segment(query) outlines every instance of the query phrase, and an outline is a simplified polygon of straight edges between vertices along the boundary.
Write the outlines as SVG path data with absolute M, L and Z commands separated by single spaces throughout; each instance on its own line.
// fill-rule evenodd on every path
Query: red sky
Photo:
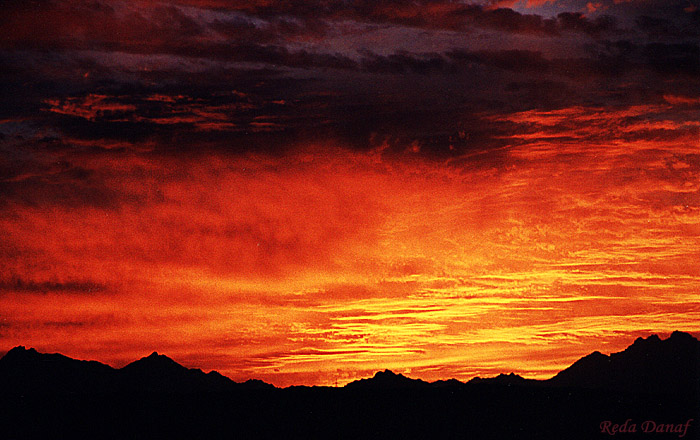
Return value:
M 426 0 L 407 7 L 397 2 L 218 2 L 214 1 L 146 2 L 40 0 L 8 3 L 9 19 L 0 28 L 1 95 L 0 116 L 0 351 L 20 345 L 121 366 L 156 350 L 187 366 L 219 371 L 235 380 L 258 378 L 277 385 L 344 383 L 385 368 L 428 380 L 493 375 L 512 371 L 531 378 L 547 378 L 593 350 L 619 352 L 637 337 L 682 330 L 700 334 L 700 122 L 700 57 L 697 1 L 495 2 L 480 5 Z

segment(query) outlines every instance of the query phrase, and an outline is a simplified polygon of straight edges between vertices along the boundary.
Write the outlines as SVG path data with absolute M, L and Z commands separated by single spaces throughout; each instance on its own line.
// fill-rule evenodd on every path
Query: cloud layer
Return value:
M 218 370 L 236 379 L 262 378 L 278 385 L 342 383 L 386 367 L 431 380 L 515 371 L 530 377 L 546 377 L 593 349 L 621 350 L 636 336 L 682 330 L 697 332 L 700 232 L 700 71 L 697 1 L 515 1 L 474 4 L 438 0 L 414 2 L 220 2 L 216 0 L 149 2 L 35 0 L 5 2 L 6 19 L 0 33 L 0 199 L 0 341 L 8 348 L 18 344 L 119 364 L 157 350 L 191 366 Z

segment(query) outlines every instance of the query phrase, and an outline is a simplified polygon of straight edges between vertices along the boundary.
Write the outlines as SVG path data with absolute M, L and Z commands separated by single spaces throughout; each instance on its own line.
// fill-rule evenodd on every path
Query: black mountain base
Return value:
M 313 387 L 294 387 L 279 389 L 259 381 L 236 383 L 217 373 L 185 368 L 164 355 L 153 354 L 118 370 L 100 363 L 74 360 L 58 354 L 44 354 L 22 347 L 13 348 L 0 361 L 0 439 L 48 438 L 133 439 L 212 439 L 304 438 L 353 439 L 436 438 L 449 439 L 553 439 L 646 438 L 651 439 L 698 438 L 700 423 L 700 342 L 687 333 L 676 332 L 664 341 L 655 336 L 638 340 L 624 351 L 607 356 L 597 352 L 581 359 L 547 381 L 528 380 L 513 374 L 463 383 L 455 380 L 428 383 L 385 371 L 341 388 Z

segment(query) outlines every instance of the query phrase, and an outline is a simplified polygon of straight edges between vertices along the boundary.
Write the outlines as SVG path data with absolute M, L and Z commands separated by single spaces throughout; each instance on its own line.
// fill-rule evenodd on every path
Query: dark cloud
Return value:
M 146 200 L 125 193 L 109 185 L 105 173 L 73 162 L 68 158 L 108 152 L 116 160 L 126 153 L 123 148 L 100 150 L 99 145 L 108 142 L 104 139 L 91 145 L 77 145 L 67 139 L 46 137 L 34 139 L 26 139 L 13 143 L 6 142 L 0 149 L 0 206 L 8 215 L 18 206 L 45 209 L 58 206 L 78 209 L 87 208 L 95 208 L 105 210 L 119 209 L 124 203 L 140 207 Z
M 454 15 L 468 18 L 473 25 L 493 28 L 499 30 L 511 33 L 528 33 L 550 35 L 556 35 L 559 31 L 557 21 L 553 19 L 546 19 L 537 15 L 524 15 L 511 9 L 504 8 L 500 8 L 490 11 L 478 6 L 465 6 L 453 12 Z
M 16 278 L 10 280 L 0 281 L 0 292 L 12 292 L 38 294 L 53 293 L 72 293 L 87 294 L 103 292 L 107 290 L 107 286 L 102 284 L 90 281 L 42 281 L 40 282 Z
M 448 53 L 448 57 L 458 63 L 477 63 L 484 64 L 506 70 L 515 71 L 538 71 L 542 72 L 549 69 L 551 62 L 543 57 L 542 53 L 537 51 L 523 50 L 512 50 L 488 51 L 476 51 L 454 50 Z
M 281 43 L 289 40 L 302 41 L 322 38 L 334 29 L 333 22 L 348 20 L 359 22 L 468 32 L 475 28 L 486 28 L 508 33 L 556 36 L 564 32 L 578 32 L 596 37 L 617 30 L 614 17 L 603 16 L 590 19 L 579 13 L 563 13 L 554 18 L 522 14 L 511 9 L 488 9 L 478 5 L 468 5 L 446 1 L 398 2 L 391 1 L 371 2 L 362 1 L 346 2 L 278 2 L 219 10 L 219 16 L 208 19 L 186 13 L 180 7 L 161 5 L 153 6 L 137 2 L 132 7 L 97 1 L 64 2 L 10 2 L 6 9 L 6 21 L 0 32 L 0 46 L 6 49 L 105 50 L 139 53 L 186 53 L 191 56 L 208 55 L 207 51 L 196 51 L 202 44 L 215 54 L 225 52 L 224 46 L 257 43 Z M 251 48 L 265 50 L 264 46 Z
M 700 73 L 700 45 L 697 43 L 650 43 L 644 46 L 643 53 L 646 61 L 652 68 L 658 72 L 670 74 L 682 74 L 694 76 Z
M 695 96 L 700 66 L 693 12 L 675 2 L 668 8 L 600 2 L 604 6 L 592 12 L 581 2 L 560 3 L 547 14 L 545 9 L 519 10 L 441 0 L 412 2 L 384 1 L 278 2 L 234 2 L 198 1 L 170 3 L 36 0 L 4 2 L 7 20 L 0 31 L 0 114 L 8 121 L 22 121 L 23 132 L 0 126 L 3 143 L 27 142 L 71 151 L 70 139 L 114 155 L 126 148 L 146 148 L 161 152 L 223 150 L 235 153 L 257 151 L 282 154 L 294 145 L 330 139 L 355 149 L 370 149 L 386 143 L 392 152 L 418 151 L 422 155 L 454 156 L 478 149 L 490 150 L 503 145 L 504 123 L 484 122 L 483 114 L 584 105 L 633 105 L 646 102 L 663 102 L 666 96 Z M 64 170 L 51 169 L 52 182 L 28 176 L 16 180 L 26 167 L 5 148 L 1 153 L 7 156 L 2 165 L 8 178 L 0 182 L 6 194 L 43 201 L 55 196 L 76 203 L 111 205 L 113 197 L 86 178 L 82 181 Z M 406 48 L 406 41 L 431 41 L 424 50 Z M 364 39 L 363 32 L 378 32 Z
M 248 13 L 266 18 L 282 16 L 306 17 L 323 17 L 330 20 L 347 19 L 363 22 L 384 23 L 430 29 L 444 29 L 460 31 L 467 31 L 473 28 L 488 28 L 512 33 L 554 36 L 567 31 L 581 32 L 590 35 L 595 35 L 616 30 L 615 19 L 609 15 L 589 19 L 579 12 L 561 14 L 554 18 L 548 18 L 538 15 L 521 13 L 509 8 L 491 8 L 476 4 L 467 4 L 444 0 L 425 0 L 408 3 L 401 1 L 385 0 L 379 1 L 353 0 L 353 1 L 254 3 L 240 8 Z
M 0 181 L 0 190 L 3 194 L 0 198 L 0 206 L 7 207 L 9 203 L 37 207 L 59 206 L 80 207 L 114 208 L 122 202 L 122 195 L 106 187 L 100 181 L 92 181 L 84 176 L 90 173 L 86 170 L 74 169 L 46 175 L 30 175 L 17 180 L 6 180 Z
M 272 43 L 282 41 L 287 38 L 300 39 L 321 39 L 332 30 L 332 26 L 329 22 L 311 17 L 306 17 L 302 19 L 283 17 L 272 17 L 263 22 L 254 23 L 252 17 L 244 16 L 232 16 L 226 19 L 218 19 L 208 24 L 208 28 L 229 40 L 242 41 L 253 43 Z
M 600 16 L 592 20 L 579 13 L 562 13 L 557 16 L 557 20 L 558 28 L 562 31 L 575 31 L 584 33 L 593 36 L 598 36 L 607 33 L 622 32 L 617 29 L 616 20 L 614 17 L 607 15 Z
M 386 73 L 397 74 L 412 73 L 425 74 L 433 72 L 445 72 L 449 71 L 453 68 L 444 57 L 439 54 L 413 54 L 403 51 L 386 56 L 382 56 L 369 52 L 365 52 L 360 64 L 363 70 L 374 73 Z
M 645 15 L 639 16 L 635 21 L 637 28 L 649 38 L 653 39 L 672 38 L 697 38 L 700 34 L 700 12 L 694 12 L 689 23 L 679 23 L 667 18 L 654 17 Z
M 129 47 L 143 45 L 154 47 L 165 45 L 177 47 L 180 42 L 201 36 L 204 31 L 203 27 L 175 6 L 158 6 L 142 11 L 135 9 L 120 11 L 116 10 L 117 5 L 98 1 L 80 1 L 76 2 L 56 1 L 38 1 L 20 5 L 13 1 L 5 11 L 7 19 L 0 33 L 0 47 L 7 49 L 56 49 L 60 50 L 95 49 L 127 50 Z

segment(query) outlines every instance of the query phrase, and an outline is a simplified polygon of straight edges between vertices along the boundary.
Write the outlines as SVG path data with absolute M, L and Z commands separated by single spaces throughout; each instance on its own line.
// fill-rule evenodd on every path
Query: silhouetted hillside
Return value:
M 59 354 L 42 354 L 33 349 L 20 346 L 12 349 L 0 360 L 0 381 L 6 389 L 80 392 L 107 391 L 115 389 L 131 388 L 143 391 L 166 392 L 227 391 L 234 389 L 270 389 L 274 387 L 261 381 L 252 379 L 239 384 L 214 371 L 206 373 L 199 369 L 188 369 L 166 356 L 155 352 L 120 369 L 115 369 L 95 361 L 75 360 Z M 696 391 L 700 378 L 700 342 L 688 333 L 674 332 L 668 339 L 662 340 L 656 335 L 638 339 L 622 352 L 605 355 L 597 351 L 582 358 L 549 380 L 543 381 L 527 379 L 512 373 L 489 378 L 473 378 L 467 385 L 484 384 L 495 385 L 594 388 L 665 393 Z M 460 387 L 466 385 L 454 379 L 430 383 L 385 370 L 377 372 L 372 378 L 357 380 L 345 386 L 349 389 L 423 389 L 431 387 Z
M 558 386 L 611 389 L 630 392 L 641 391 L 656 393 L 697 393 L 700 386 L 700 342 L 688 333 L 674 332 L 668 339 L 662 340 L 655 334 L 645 339 L 639 338 L 624 351 L 607 356 L 599 352 L 595 352 L 581 359 L 549 380 L 548 384 Z
M 77 360 L 58 354 L 46 354 L 38 353 L 35 349 L 18 346 L 9 351 L 0 361 L 0 385 L 4 392 L 63 392 L 86 393 L 112 390 L 116 387 L 117 373 L 113 368 L 98 362 Z
M 199 369 L 188 369 L 166 356 L 155 353 L 131 363 L 120 369 L 115 369 L 100 362 L 76 360 L 60 354 L 39 354 L 35 349 L 18 346 L 9 351 L 0 361 L 0 385 L 5 392 L 30 393 L 41 393 L 100 394 L 116 392 L 188 393 L 203 392 L 225 392 L 248 389 L 269 389 L 275 387 L 258 380 L 249 380 L 243 383 L 237 383 L 215 371 L 205 373 Z
M 510 373 L 508 374 L 499 374 L 498 376 L 490 378 L 484 378 L 476 377 L 467 382 L 469 384 L 484 384 L 493 385 L 516 386 L 521 386 L 540 385 L 541 381 L 530 379 L 526 379 L 514 373 Z
M 453 379 L 430 383 L 385 370 L 341 388 L 317 387 L 292 387 L 281 390 L 256 379 L 239 384 L 217 373 L 186 368 L 166 356 L 155 353 L 117 370 L 97 362 L 78 361 L 58 354 L 44 354 L 22 347 L 13 348 L 0 361 L 0 439 L 52 438 L 187 439 L 333 438 L 338 439 L 396 438 L 485 439 L 583 439 L 610 438 L 600 427 L 605 420 L 614 423 L 653 421 L 677 428 L 700 413 L 698 341 L 689 334 L 676 332 L 665 341 L 655 336 L 638 340 L 624 351 L 609 356 L 596 352 L 581 359 L 548 381 L 528 380 L 512 373 L 484 379 L 477 378 L 465 383 Z M 656 434 L 653 438 L 678 438 L 678 434 Z M 695 425 L 685 438 L 693 438 L 699 433 Z
M 125 387 L 134 387 L 139 390 L 153 392 L 181 392 L 188 393 L 200 391 L 231 391 L 237 384 L 228 378 L 215 372 L 205 373 L 199 369 L 189 369 L 184 367 L 168 357 L 155 352 L 150 355 L 125 366 L 119 372 Z
M 361 379 L 350 383 L 346 385 L 346 388 L 351 389 L 374 389 L 378 390 L 399 389 L 415 389 L 426 388 L 430 386 L 430 383 L 417 379 L 411 379 L 401 374 L 397 374 L 389 370 L 385 370 L 376 373 L 371 379 Z

